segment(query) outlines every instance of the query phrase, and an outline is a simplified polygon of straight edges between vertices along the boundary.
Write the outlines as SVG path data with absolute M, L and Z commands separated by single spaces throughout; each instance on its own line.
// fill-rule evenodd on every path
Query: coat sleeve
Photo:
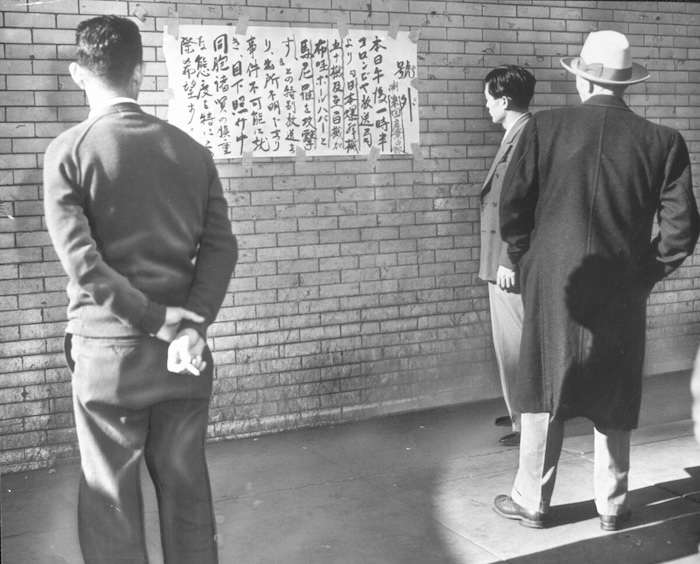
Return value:
M 201 323 L 186 320 L 182 322 L 181 328 L 192 327 L 205 338 L 208 326 L 214 321 L 225 296 L 238 257 L 237 242 L 231 230 L 231 225 L 228 215 L 228 206 L 217 171 L 212 160 L 207 156 L 209 163 L 209 192 L 203 232 L 200 240 L 196 259 L 194 279 L 184 308 L 204 316 L 205 320 Z
M 685 259 L 693 253 L 700 231 L 700 222 L 697 206 L 692 187 L 691 164 L 686 144 L 679 132 L 674 133 L 664 172 L 664 180 L 660 190 L 659 205 L 657 216 L 658 224 L 658 232 L 652 241 L 646 262 L 642 269 L 647 280 L 652 285 L 678 268 Z
M 503 243 L 500 250 L 499 255 L 499 265 L 506 268 L 510 270 L 517 271 L 519 266 L 515 263 L 514 263 L 508 251 L 508 244 Z
M 694 363 L 694 366 L 691 378 L 691 392 L 693 400 L 692 409 L 692 415 L 694 426 L 694 432 L 696 440 L 700 445 L 700 349 L 698 349 Z
M 139 328 L 151 334 L 156 333 L 165 322 L 165 307 L 150 301 L 146 295 L 131 284 L 128 279 L 112 268 L 104 261 L 94 237 L 84 210 L 85 197 L 80 182 L 80 168 L 73 156 L 73 147 L 69 140 L 59 138 L 47 148 L 44 166 L 44 206 L 46 225 L 57 254 L 70 280 L 85 295 L 89 296 L 93 303 L 106 309 L 124 324 Z
M 536 120 L 531 118 L 525 127 L 515 148 L 504 179 L 500 202 L 500 232 L 502 238 L 508 246 L 507 253 L 513 265 L 517 265 L 529 248 L 531 234 L 534 227 L 535 211 L 537 203 L 539 190 L 537 167 L 537 156 L 538 152 Z

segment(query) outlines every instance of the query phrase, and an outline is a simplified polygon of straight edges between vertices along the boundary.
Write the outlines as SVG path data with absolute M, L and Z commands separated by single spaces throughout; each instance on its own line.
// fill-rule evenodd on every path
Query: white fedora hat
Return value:
M 579 57 L 568 57 L 560 59 L 562 66 L 569 71 L 590 81 L 603 84 L 620 85 L 627 85 L 641 82 L 648 79 L 650 75 L 644 67 L 631 61 L 630 46 L 626 37 L 619 32 L 607 30 L 590 33 L 584 44 Z

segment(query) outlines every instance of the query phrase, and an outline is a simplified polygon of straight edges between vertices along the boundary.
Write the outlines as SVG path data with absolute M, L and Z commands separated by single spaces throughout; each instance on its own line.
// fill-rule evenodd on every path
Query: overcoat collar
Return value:
M 513 147 L 513 143 L 519 132 L 530 119 L 532 114 L 530 112 L 526 112 L 506 133 L 494 158 L 488 173 L 483 183 L 481 192 L 482 196 L 490 189 L 491 180 L 497 166 Z
M 621 99 L 611 95 L 606 95 L 601 94 L 590 97 L 587 101 L 582 105 L 591 106 L 605 107 L 623 110 L 631 111 L 625 102 Z

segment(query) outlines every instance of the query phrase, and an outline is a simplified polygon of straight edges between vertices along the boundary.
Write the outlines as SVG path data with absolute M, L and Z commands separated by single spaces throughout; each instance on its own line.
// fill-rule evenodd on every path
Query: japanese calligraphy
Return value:
M 336 29 L 247 27 L 245 35 L 237 35 L 233 27 L 182 25 L 176 38 L 164 33 L 164 47 L 172 97 L 169 104 L 168 119 L 206 146 L 216 159 L 241 158 L 244 152 L 258 157 L 295 156 L 298 147 L 310 156 L 333 155 L 368 155 L 374 146 L 387 155 L 411 153 L 411 146 L 419 142 L 418 93 L 410 82 L 417 77 L 417 51 L 407 32 L 399 32 L 396 40 L 379 30 L 351 30 L 342 38 Z

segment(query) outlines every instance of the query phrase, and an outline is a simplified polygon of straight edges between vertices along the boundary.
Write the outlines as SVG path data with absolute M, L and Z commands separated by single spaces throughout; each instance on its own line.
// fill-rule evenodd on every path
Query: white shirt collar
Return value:
M 138 104 L 136 100 L 132 98 L 128 97 L 115 97 L 107 100 L 95 107 L 91 107 L 89 117 L 92 117 L 103 111 L 109 107 L 119 104 L 124 103 Z
M 505 129 L 505 133 L 503 137 L 502 142 L 507 138 L 509 133 L 513 128 L 516 124 L 526 119 L 530 116 L 530 112 L 526 112 L 522 114 L 516 119 L 516 120 L 511 123 L 509 127 Z

